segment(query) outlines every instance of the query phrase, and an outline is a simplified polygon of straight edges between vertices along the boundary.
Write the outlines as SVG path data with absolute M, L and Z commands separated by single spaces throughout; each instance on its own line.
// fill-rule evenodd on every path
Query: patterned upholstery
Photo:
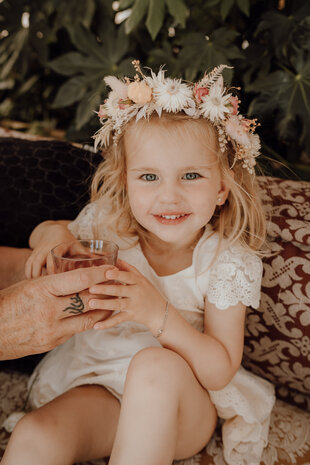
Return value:
M 243 365 L 255 373 L 265 377 L 276 385 L 278 397 L 310 411 L 310 269 L 310 183 L 304 182 L 262 177 L 259 181 L 267 214 L 270 219 L 268 229 L 268 234 L 272 251 L 277 252 L 274 256 L 264 259 L 264 272 L 262 285 L 261 302 L 259 310 L 248 309 L 246 325 L 245 345 Z
M 248 308 L 247 314 L 243 365 L 255 373 L 272 381 L 276 386 L 278 399 L 272 415 L 268 445 L 264 452 L 262 465 L 310 465 L 310 414 L 304 410 L 310 410 L 310 337 L 309 331 L 310 315 L 310 183 L 261 177 L 259 183 L 269 221 L 268 232 L 271 248 L 276 254 L 264 260 L 264 273 L 260 307 L 258 311 Z M 88 197 L 87 188 L 89 179 L 102 156 L 61 141 L 21 140 L 8 136 L 0 138 L 0 244 L 21 247 L 27 246 L 28 236 L 34 226 L 44 219 L 73 219 L 86 202 Z M 8 439 L 8 434 L 1 427 L 2 421 L 12 412 L 23 408 L 26 397 L 26 384 L 29 374 L 6 369 L 17 366 L 0 364 L 0 426 L 0 457 Z M 207 449 L 200 456 L 187 461 L 186 465 L 226 465 L 222 456 L 220 434 L 217 430 Z M 27 358 L 19 361 L 19 367 L 27 364 Z M 88 464 L 105 464 L 102 460 Z

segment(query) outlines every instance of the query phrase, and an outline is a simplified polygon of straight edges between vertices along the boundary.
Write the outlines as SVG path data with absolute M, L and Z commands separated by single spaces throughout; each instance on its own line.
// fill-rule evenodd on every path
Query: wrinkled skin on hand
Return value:
M 23 281 L 0 291 L 0 360 L 12 359 L 32 354 L 45 352 L 64 342 L 74 334 L 92 328 L 96 322 L 101 321 L 111 315 L 111 311 L 105 310 L 90 309 L 88 303 L 90 299 L 88 288 L 93 285 L 106 281 L 105 272 L 112 267 L 104 264 L 103 266 L 75 270 L 61 274 L 44 276 L 30 281 Z

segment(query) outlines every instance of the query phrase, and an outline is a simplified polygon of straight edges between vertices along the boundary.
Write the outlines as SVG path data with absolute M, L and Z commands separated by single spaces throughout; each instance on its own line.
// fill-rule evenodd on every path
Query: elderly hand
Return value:
M 76 333 L 93 328 L 95 323 L 106 318 L 112 313 L 108 310 L 102 310 L 90 309 L 89 304 L 90 296 L 87 288 L 106 281 L 106 271 L 112 268 L 110 264 L 102 266 L 80 269 L 58 274 L 45 276 L 29 281 L 23 281 L 0 291 L 0 360 L 11 359 L 37 353 L 45 352 L 64 342 Z

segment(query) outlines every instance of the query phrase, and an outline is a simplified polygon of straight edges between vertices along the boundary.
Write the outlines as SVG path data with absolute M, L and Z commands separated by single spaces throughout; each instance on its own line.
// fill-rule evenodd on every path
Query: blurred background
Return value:
M 37 134 L 91 144 L 91 136 L 100 127 L 96 113 L 107 92 L 103 79 L 107 75 L 133 75 L 132 59 L 139 59 L 143 66 L 149 66 L 156 71 L 164 63 L 168 74 L 191 81 L 201 78 L 203 73 L 222 63 L 234 66 L 233 70 L 226 70 L 225 79 L 229 85 L 240 86 L 241 113 L 258 118 L 261 124 L 258 130 L 262 140 L 262 152 L 268 162 L 262 161 L 266 174 L 295 179 L 310 179 L 310 0 L 103 0 L 0 0 L 0 126 Z

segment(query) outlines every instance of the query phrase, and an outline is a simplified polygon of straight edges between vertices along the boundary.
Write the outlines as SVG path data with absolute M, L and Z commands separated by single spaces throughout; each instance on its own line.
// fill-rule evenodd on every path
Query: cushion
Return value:
M 16 247 L 27 247 L 29 235 L 36 225 L 43 221 L 53 219 L 74 219 L 89 199 L 89 182 L 95 168 L 102 159 L 101 154 L 75 146 L 68 142 L 53 140 L 27 140 L 10 137 L 0 137 L 0 196 L 2 200 L 0 204 L 0 245 Z
M 307 465 L 310 461 L 310 413 L 306 413 L 299 409 L 281 401 L 277 400 L 272 414 L 268 442 L 268 444 L 263 453 L 261 465 Z M 28 375 L 11 372 L 0 372 L 0 457 L 2 456 L 9 438 L 9 435 L 1 426 L 10 413 L 18 411 L 22 411 L 25 406 L 27 394 L 26 389 L 28 379 Z M 174 465 L 215 465 L 225 465 L 222 454 L 221 436 L 220 429 L 218 429 L 205 450 L 197 456 L 188 460 L 175 462 Z M 96 460 L 79 465 L 107 465 L 107 461 L 103 460 Z
M 260 307 L 258 311 L 249 308 L 247 313 L 244 356 L 243 365 L 251 371 L 272 381 L 276 386 L 278 397 L 299 406 L 310 410 L 310 296 L 310 183 L 306 182 L 286 180 L 267 177 L 260 177 L 259 183 L 267 214 L 270 218 L 268 233 L 271 249 L 277 254 L 264 260 L 264 269 Z

